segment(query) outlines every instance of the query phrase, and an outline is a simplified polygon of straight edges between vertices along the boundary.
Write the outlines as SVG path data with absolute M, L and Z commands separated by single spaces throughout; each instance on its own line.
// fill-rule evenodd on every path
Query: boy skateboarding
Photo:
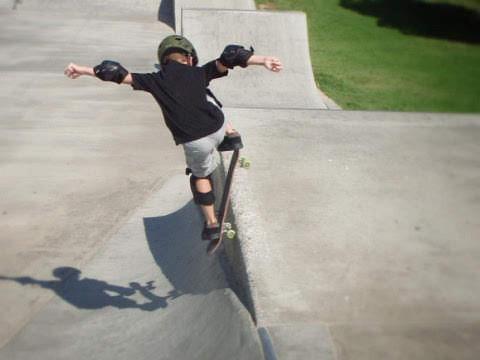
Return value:
M 198 66 L 198 57 L 195 49 L 189 40 L 179 35 L 172 35 L 165 38 L 158 47 L 159 72 L 153 73 L 131 73 L 117 62 L 106 60 L 94 67 L 84 66 L 70 63 L 65 70 L 65 75 L 72 79 L 85 75 L 96 77 L 101 80 L 130 85 L 135 90 L 141 90 L 151 93 L 160 107 L 166 124 L 171 132 L 176 144 L 183 146 L 194 200 L 201 208 L 206 221 L 202 233 L 202 239 L 211 241 L 219 238 L 220 228 L 214 206 L 215 200 L 211 175 L 220 162 L 217 150 L 237 150 L 243 147 L 240 136 L 224 118 L 220 103 L 208 88 L 210 81 L 227 75 L 229 69 L 239 66 L 244 68 L 251 65 L 262 65 L 270 71 L 277 72 L 282 70 L 282 63 L 276 57 L 254 55 L 253 49 L 248 50 L 238 45 L 228 45 L 218 59 L 209 62 L 202 66 Z

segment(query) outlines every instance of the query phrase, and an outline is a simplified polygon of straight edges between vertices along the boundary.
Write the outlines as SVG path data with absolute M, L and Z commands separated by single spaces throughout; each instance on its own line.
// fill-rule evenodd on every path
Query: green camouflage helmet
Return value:
M 158 48 L 158 59 L 161 67 L 165 62 L 165 57 L 172 53 L 177 52 L 185 53 L 193 57 L 193 64 L 195 67 L 198 63 L 198 57 L 195 49 L 190 41 L 184 37 L 179 35 L 171 35 L 163 39 Z

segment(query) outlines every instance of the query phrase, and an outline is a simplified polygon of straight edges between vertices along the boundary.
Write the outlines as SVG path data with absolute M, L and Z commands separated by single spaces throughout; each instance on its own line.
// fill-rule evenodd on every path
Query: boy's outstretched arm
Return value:
M 75 79 L 84 75 L 96 77 L 104 81 L 110 81 L 115 82 L 119 84 L 132 84 L 132 77 L 130 73 L 118 63 L 111 61 L 105 61 L 100 64 L 94 67 L 84 66 L 71 63 L 65 68 L 64 73 L 68 78 Z
M 271 56 L 253 55 L 252 55 L 247 62 L 248 65 L 262 65 L 269 70 L 274 72 L 278 72 L 282 70 L 283 69 L 283 65 L 279 59 L 275 57 Z
M 221 55 L 217 60 L 217 67 L 220 72 L 225 72 L 229 69 L 232 69 L 237 66 L 240 66 L 244 68 L 250 65 L 262 65 L 269 70 L 277 73 L 283 69 L 283 65 L 278 58 L 271 56 L 254 55 L 254 51 L 253 48 L 247 49 L 239 45 L 227 45 Z

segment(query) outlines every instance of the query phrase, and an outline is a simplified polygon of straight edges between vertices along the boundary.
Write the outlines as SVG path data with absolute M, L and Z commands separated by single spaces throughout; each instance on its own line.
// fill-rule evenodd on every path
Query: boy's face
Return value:
M 193 66 L 193 60 L 192 56 L 187 55 L 180 53 L 173 53 L 169 55 L 166 58 L 172 61 L 175 61 L 185 65 L 192 66 Z

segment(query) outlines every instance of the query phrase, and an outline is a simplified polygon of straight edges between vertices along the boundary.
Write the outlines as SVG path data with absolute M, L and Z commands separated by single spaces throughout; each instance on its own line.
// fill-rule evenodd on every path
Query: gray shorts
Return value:
M 190 168 L 194 176 L 199 177 L 205 177 L 211 174 L 216 169 L 220 162 L 220 157 L 217 150 L 218 145 L 224 140 L 225 132 L 226 121 L 223 126 L 216 132 L 200 139 L 182 144 L 184 149 L 187 167 Z

